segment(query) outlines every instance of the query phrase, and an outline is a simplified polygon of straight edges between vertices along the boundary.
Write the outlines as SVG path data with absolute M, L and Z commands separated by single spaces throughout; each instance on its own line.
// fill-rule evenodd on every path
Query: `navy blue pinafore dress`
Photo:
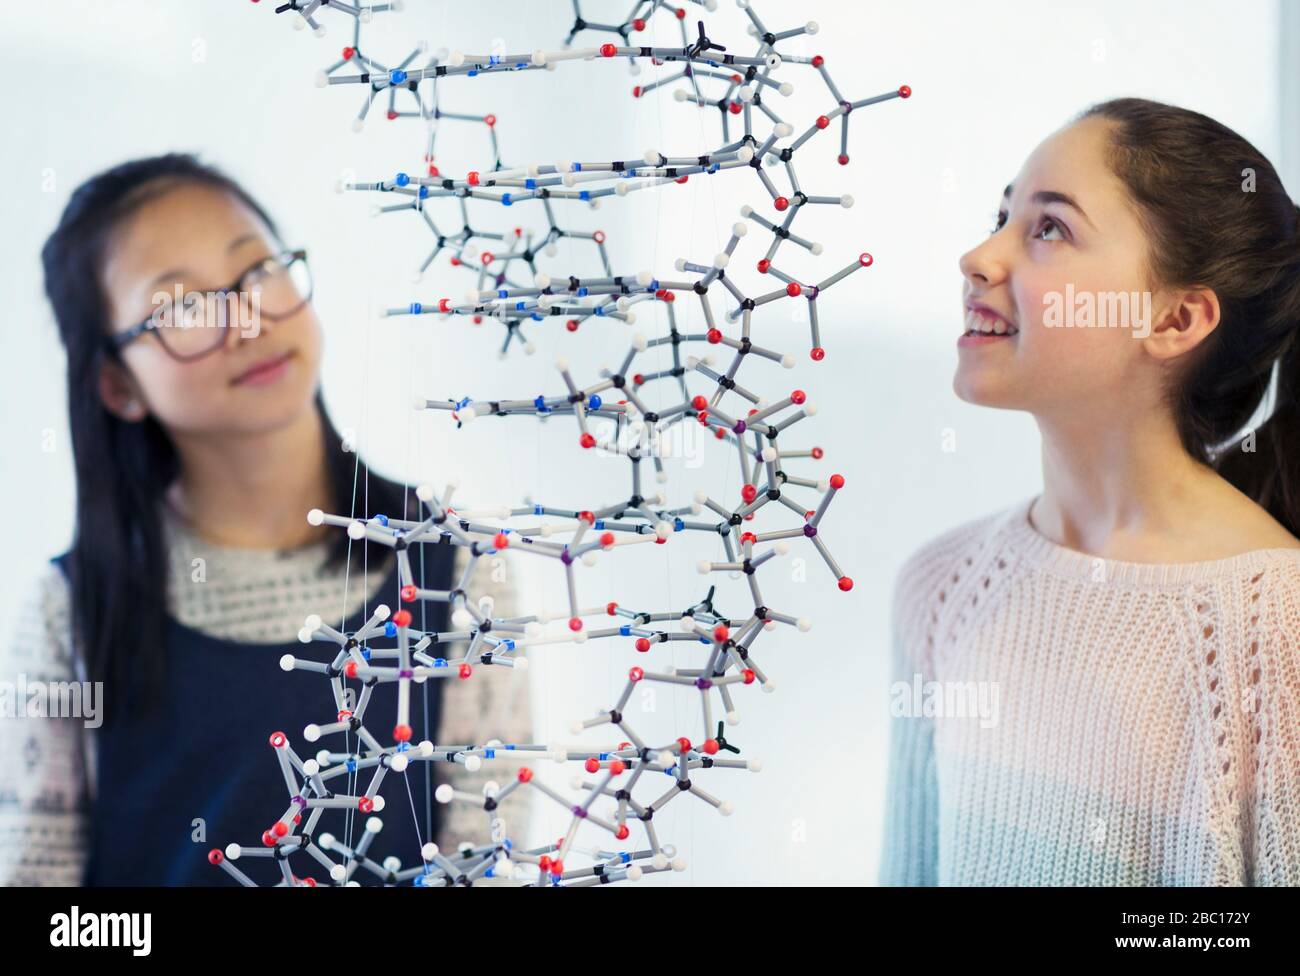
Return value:
M 237 842 L 246 850 L 262 847 L 262 835 L 289 807 L 289 792 L 269 738 L 280 730 L 303 761 L 325 748 L 335 753 L 359 749 L 357 736 L 336 733 L 308 743 L 303 736 L 305 726 L 336 721 L 336 708 L 326 675 L 280 669 L 283 654 L 328 663 L 338 650 L 331 642 L 260 644 L 221 640 L 182 624 L 167 615 L 165 696 L 158 708 L 110 716 L 90 734 L 96 737 L 96 787 L 90 810 L 85 885 L 238 885 L 223 869 L 208 862 L 209 851 Z M 388 772 L 379 791 L 386 803 L 381 815 L 327 808 L 313 833 L 328 833 L 355 847 L 362 839 L 369 816 L 380 816 L 384 826 L 366 852 L 379 864 L 389 855 L 398 856 L 404 869 L 418 864 L 421 844 L 436 839 L 441 823 L 441 805 L 426 799 L 441 781 L 431 764 L 412 763 L 404 774 Z M 412 741 L 437 740 L 443 680 L 430 680 L 411 689 Z M 445 543 L 427 546 L 424 559 L 411 559 L 417 586 L 444 590 L 450 587 L 455 547 Z M 389 743 L 396 720 L 396 686 L 377 686 L 364 717 L 365 726 L 382 743 Z M 259 885 L 276 885 L 284 877 L 274 858 L 243 856 L 235 865 Z M 431 603 L 414 610 L 415 624 L 431 631 L 446 630 L 447 605 Z M 295 875 L 329 885 L 327 871 L 303 850 L 288 862 Z M 365 793 L 374 769 L 363 769 L 352 780 L 341 776 L 327 782 L 333 793 Z M 370 609 L 382 602 L 397 610 L 399 581 L 395 559 Z M 341 628 L 350 633 L 364 625 L 367 616 L 362 607 Z M 383 882 L 360 867 L 352 877 L 364 885 Z M 67 574 L 67 553 L 54 560 Z M 395 640 L 375 639 L 375 646 L 394 646 Z M 346 682 L 360 695 L 360 682 Z

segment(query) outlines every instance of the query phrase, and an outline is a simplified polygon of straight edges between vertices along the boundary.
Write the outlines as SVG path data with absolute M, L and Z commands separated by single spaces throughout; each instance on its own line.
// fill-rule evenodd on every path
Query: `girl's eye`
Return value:
M 1060 235 L 1059 240 L 1065 240 L 1064 231 L 1060 223 L 1053 218 L 1049 217 L 1044 217 L 1037 230 L 1034 235 L 1035 239 L 1047 240 L 1040 235 L 1046 230 L 1053 229 Z
M 1000 230 L 1005 223 L 1008 214 L 1005 210 L 996 214 L 995 223 L 993 227 L 990 231 L 990 236 Z

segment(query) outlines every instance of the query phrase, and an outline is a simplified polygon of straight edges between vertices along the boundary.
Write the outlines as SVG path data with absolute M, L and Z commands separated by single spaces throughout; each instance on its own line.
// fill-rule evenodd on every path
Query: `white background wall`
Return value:
M 911 3 L 765 2 L 756 9 L 776 29 L 816 17 L 823 33 L 788 49 L 823 56 L 840 89 L 852 99 L 910 84 L 916 94 L 854 115 L 848 169 L 834 164 L 838 133 L 815 140 L 796 159 L 801 182 L 813 193 L 853 193 L 858 205 L 795 226 L 826 245 L 820 268 L 832 269 L 868 249 L 877 262 L 819 300 L 828 359 L 811 365 L 796 301 L 756 318 L 755 340 L 799 354 L 793 374 L 753 364 L 746 375 L 773 398 L 801 385 L 823 410 L 798 441 L 827 449 L 822 475 L 839 470 L 849 481 L 824 524 L 830 546 L 858 584 L 845 596 L 808 549 L 807 582 L 781 568 L 764 580 L 770 604 L 813 618 L 812 634 L 764 635 L 755 651 L 780 688 L 740 699 L 744 721 L 728 734 L 767 767 L 761 776 L 714 774 L 700 781 L 738 806 L 726 821 L 700 803 L 675 802 L 660 829 L 683 847 L 691 883 L 852 882 L 874 878 L 884 773 L 888 601 L 898 563 L 930 536 L 1038 490 L 1037 435 L 1028 417 L 970 408 L 950 393 L 961 286 L 956 259 L 988 232 L 1002 189 L 1037 142 L 1089 103 L 1127 93 L 1176 102 L 1223 120 L 1277 160 L 1280 144 L 1277 2 Z M 535 331 L 536 357 L 497 362 L 498 330 L 430 319 L 378 319 L 377 308 L 462 294 L 468 283 L 442 265 L 417 287 L 409 279 L 430 240 L 414 214 L 368 220 L 369 199 L 330 191 L 341 172 L 366 180 L 418 169 L 419 130 L 375 117 L 359 138 L 347 126 L 361 99 L 360 88 L 315 90 L 310 79 L 348 40 L 346 18 L 328 14 L 326 40 L 295 32 L 264 3 L 50 1 L 7 19 L 0 47 L 9 81 L 7 146 L 0 158 L 3 214 L 3 498 L 11 542 L 0 575 L 2 609 L 16 611 L 21 582 L 70 539 L 72 499 L 60 353 L 41 285 L 38 252 L 72 189 L 84 178 L 127 157 L 189 149 L 228 169 L 271 209 L 291 240 L 311 248 L 327 342 L 324 389 L 340 428 L 355 428 L 363 455 L 380 470 L 415 481 L 461 475 L 465 497 L 516 504 L 527 487 L 545 502 L 593 505 L 625 491 L 625 461 L 576 457 L 571 424 L 510 418 L 455 431 L 445 417 L 409 411 L 410 396 L 524 397 L 560 389 L 552 362 L 563 351 L 583 378 L 620 358 L 632 329 L 590 322 L 574 337 L 549 324 Z M 666 97 L 632 101 L 626 63 L 570 64 L 553 73 L 459 81 L 445 88 L 448 109 L 496 112 L 506 163 L 634 156 L 647 148 L 694 155 L 716 143 L 716 121 Z M 605 229 L 618 271 L 652 268 L 667 276 L 678 255 L 706 259 L 721 247 L 741 203 L 763 201 L 748 177 L 699 179 L 591 212 L 561 208 L 567 226 Z M 566 2 L 458 4 L 412 0 L 402 15 L 377 19 L 365 41 L 373 57 L 395 61 L 417 40 L 461 50 L 554 48 L 572 19 Z M 614 700 L 634 655 L 625 643 L 535 652 L 540 735 L 568 742 L 567 725 Z M 698 543 L 621 554 L 583 588 L 585 601 L 684 607 L 701 595 L 693 560 L 718 556 Z M 694 703 L 660 693 L 656 711 L 631 717 L 650 737 L 693 733 Z M 455 175 L 489 162 L 479 133 L 449 125 L 440 139 L 439 162 Z M 713 456 L 702 470 L 687 471 L 676 501 L 698 485 L 734 499 L 740 482 L 734 458 Z M 832 105 L 813 75 L 790 71 L 798 90 L 779 109 L 800 127 Z M 710 34 L 740 52 L 740 13 L 724 0 Z M 621 0 L 586 0 L 589 18 L 617 19 L 629 5 Z M 581 268 L 588 252 L 575 245 L 545 267 Z M 538 836 L 555 836 L 568 818 L 549 816 Z M 742 263 L 750 267 L 761 245 L 751 236 Z M 699 661 L 694 650 L 669 655 L 680 666 Z

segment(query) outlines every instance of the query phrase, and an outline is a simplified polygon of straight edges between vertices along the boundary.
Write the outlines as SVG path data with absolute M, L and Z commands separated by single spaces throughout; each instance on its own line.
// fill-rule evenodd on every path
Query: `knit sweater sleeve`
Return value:
M 878 883 L 887 886 L 933 886 L 938 885 L 939 833 L 939 790 L 934 747 L 935 719 L 915 709 L 913 689 L 935 679 L 933 648 L 943 603 L 942 590 L 946 578 L 997 515 L 960 525 L 925 544 L 904 563 L 895 580 L 892 605 L 891 666 L 888 711 L 891 727 L 889 739 L 883 830 Z
M 9 640 L 0 643 L 0 681 L 16 691 L 24 681 L 29 693 L 0 711 L 0 886 L 80 885 L 87 858 L 88 797 L 85 775 L 85 728 L 89 718 L 51 717 L 31 713 L 32 693 L 36 682 L 72 682 L 78 680 L 68 631 L 61 624 L 68 619 L 69 597 L 67 582 L 57 567 L 50 563 L 31 583 L 19 606 L 18 619 L 8 628 Z
M 496 738 L 506 745 L 534 742 L 533 719 L 527 674 L 525 670 L 473 663 L 469 680 L 450 679 L 444 694 L 438 745 L 484 745 Z M 493 599 L 492 617 L 505 618 L 523 615 L 516 568 L 503 554 L 480 557 L 475 563 L 466 589 L 473 603 L 487 595 Z M 484 843 L 490 836 L 488 815 L 480 806 L 458 799 L 447 808 L 437 842 L 440 848 L 453 850 L 458 842 Z M 485 784 L 492 781 L 505 788 L 519 767 L 508 762 L 488 761 L 472 773 L 460 764 L 450 767 L 447 781 L 460 793 L 481 798 Z M 517 847 L 525 845 L 532 816 L 532 791 L 518 790 L 500 804 L 495 815 L 505 822 L 507 835 Z M 454 577 L 459 581 L 468 567 L 468 550 L 458 548 Z M 464 643 L 449 647 L 449 654 L 463 655 Z
M 1247 718 L 1253 717 L 1253 733 L 1248 737 L 1254 741 L 1253 786 L 1249 796 L 1251 821 L 1247 848 L 1249 884 L 1261 886 L 1300 886 L 1300 560 L 1293 560 L 1277 569 L 1264 595 L 1261 617 L 1268 618 L 1257 648 L 1247 648 L 1240 681 Z

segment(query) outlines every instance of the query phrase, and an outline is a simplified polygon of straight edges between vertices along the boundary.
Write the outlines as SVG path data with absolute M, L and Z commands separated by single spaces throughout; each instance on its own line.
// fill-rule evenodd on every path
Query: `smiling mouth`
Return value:
M 294 356 L 295 352 L 291 350 L 281 355 L 261 361 L 231 380 L 231 385 L 238 385 L 250 382 L 254 382 L 274 372 Z
M 996 336 L 1008 338 L 1018 335 L 1018 328 L 992 313 L 967 309 L 965 319 L 965 336 Z

